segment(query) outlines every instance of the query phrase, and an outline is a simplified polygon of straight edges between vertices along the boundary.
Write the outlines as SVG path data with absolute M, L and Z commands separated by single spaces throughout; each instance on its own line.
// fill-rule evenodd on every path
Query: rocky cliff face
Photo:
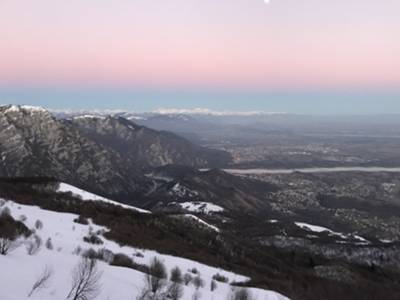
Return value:
M 0 176 L 9 177 L 52 177 L 120 201 L 129 202 L 137 195 L 145 195 L 154 188 L 153 181 L 145 176 L 146 170 L 170 164 L 176 164 L 194 167 L 205 167 L 229 163 L 230 157 L 226 152 L 207 149 L 193 144 L 182 138 L 171 133 L 152 130 L 120 117 L 93 117 L 87 116 L 63 120 L 56 119 L 51 113 L 44 109 L 36 107 L 9 105 L 0 107 Z
M 81 186 L 106 195 L 127 195 L 139 192 L 146 185 L 137 170 L 128 169 L 119 154 L 84 136 L 74 127 L 56 120 L 49 112 L 40 108 L 14 105 L 0 107 L 0 150 L 1 160 L 0 175 L 8 177 L 32 177 L 41 176 L 52 177 Z
M 172 133 L 163 131 L 158 131 L 137 125 L 131 121 L 121 117 L 100 117 L 82 116 L 66 121 L 89 138 L 106 147 L 110 148 L 121 155 L 126 161 L 132 162 L 135 166 L 144 168 L 149 167 L 157 167 L 172 164 L 177 164 L 195 167 L 213 167 L 226 165 L 230 162 L 231 158 L 228 153 L 221 151 L 204 148 L 194 144 Z

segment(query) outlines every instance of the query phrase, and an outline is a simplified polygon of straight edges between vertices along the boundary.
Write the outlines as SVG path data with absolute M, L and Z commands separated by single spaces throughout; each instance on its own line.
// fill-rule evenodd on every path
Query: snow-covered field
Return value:
M 96 250 L 104 248 L 116 254 L 123 253 L 139 264 L 148 264 L 155 256 L 163 261 L 169 271 L 177 265 L 185 274 L 190 269 L 196 268 L 206 285 L 197 291 L 193 285 L 183 286 L 184 291 L 183 300 L 191 300 L 195 292 L 201 296 L 197 299 L 212 300 L 226 299 L 232 288 L 229 284 L 217 282 L 217 289 L 211 292 L 210 285 L 213 275 L 218 273 L 228 278 L 230 282 L 239 282 L 248 281 L 246 277 L 186 259 L 160 254 L 154 251 L 129 247 L 120 247 L 117 243 L 107 240 L 100 235 L 103 245 L 96 245 L 85 243 L 82 239 L 91 232 L 104 232 L 108 229 L 94 224 L 83 225 L 73 222 L 78 216 L 73 214 L 56 212 L 45 210 L 35 206 L 22 205 L 8 200 L 2 208 L 8 207 L 13 217 L 24 222 L 28 228 L 33 229 L 37 220 L 43 222 L 43 227 L 35 232 L 42 240 L 44 244 L 49 238 L 54 249 L 50 250 L 43 246 L 37 254 L 28 255 L 26 247 L 29 240 L 22 240 L 18 248 L 5 256 L 0 255 L 0 300 L 14 300 L 33 299 L 42 300 L 65 299 L 71 287 L 71 273 L 81 259 L 76 250 L 81 247 L 81 253 L 86 249 L 92 248 Z M 98 267 L 102 272 L 100 293 L 95 299 L 106 300 L 135 300 L 144 284 L 144 273 L 131 269 L 111 266 L 99 260 Z M 39 290 L 28 299 L 28 295 L 35 281 L 46 267 L 54 272 L 45 288 Z M 258 289 L 249 289 L 256 300 L 283 300 L 288 299 L 274 292 Z M 81 196 L 86 199 L 82 192 L 73 190 Z M 62 190 L 72 189 L 68 186 L 62 186 Z M 92 199 L 93 195 L 89 195 L 87 199 Z

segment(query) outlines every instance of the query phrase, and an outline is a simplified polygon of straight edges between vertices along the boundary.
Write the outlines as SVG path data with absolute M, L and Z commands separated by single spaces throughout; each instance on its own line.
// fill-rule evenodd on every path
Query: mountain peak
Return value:
M 42 107 L 38 106 L 18 105 L 6 105 L 4 106 L 0 106 L 0 111 L 1 109 L 4 113 L 15 112 L 36 113 L 49 113 L 49 111 Z

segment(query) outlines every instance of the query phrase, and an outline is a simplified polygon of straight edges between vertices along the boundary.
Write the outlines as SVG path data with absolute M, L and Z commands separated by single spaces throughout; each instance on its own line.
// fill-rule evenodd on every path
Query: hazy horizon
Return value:
M 237 111 L 241 112 L 256 111 L 310 115 L 353 115 L 400 114 L 400 91 L 302 91 L 289 91 L 253 92 L 249 91 L 177 90 L 142 90 L 120 89 L 20 89 L 0 88 L 0 104 L 23 104 L 37 106 L 41 106 L 52 109 L 69 109 L 73 110 L 98 109 L 109 109 L 142 112 L 150 112 L 161 108 L 168 109 L 189 109 L 202 108 L 214 111 Z

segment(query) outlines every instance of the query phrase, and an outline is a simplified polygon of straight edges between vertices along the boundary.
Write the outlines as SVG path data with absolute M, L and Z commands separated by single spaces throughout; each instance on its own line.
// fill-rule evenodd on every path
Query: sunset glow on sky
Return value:
M 313 0 L 276 0 L 267 5 L 260 0 L 84 0 L 34 0 L 3 0 L 0 4 L 0 80 L 7 84 L 105 84 L 109 85 L 212 86 L 276 87 L 351 86 L 395 86 L 400 84 L 400 1 L 344 0 L 327 1 Z
M 0 87 L 109 87 L 172 88 L 187 89 L 192 88 L 255 89 L 259 90 L 280 89 L 348 89 L 357 88 L 400 89 L 400 0 L 276 0 L 272 1 L 254 0 L 179 0 L 1 0 L 0 5 Z

